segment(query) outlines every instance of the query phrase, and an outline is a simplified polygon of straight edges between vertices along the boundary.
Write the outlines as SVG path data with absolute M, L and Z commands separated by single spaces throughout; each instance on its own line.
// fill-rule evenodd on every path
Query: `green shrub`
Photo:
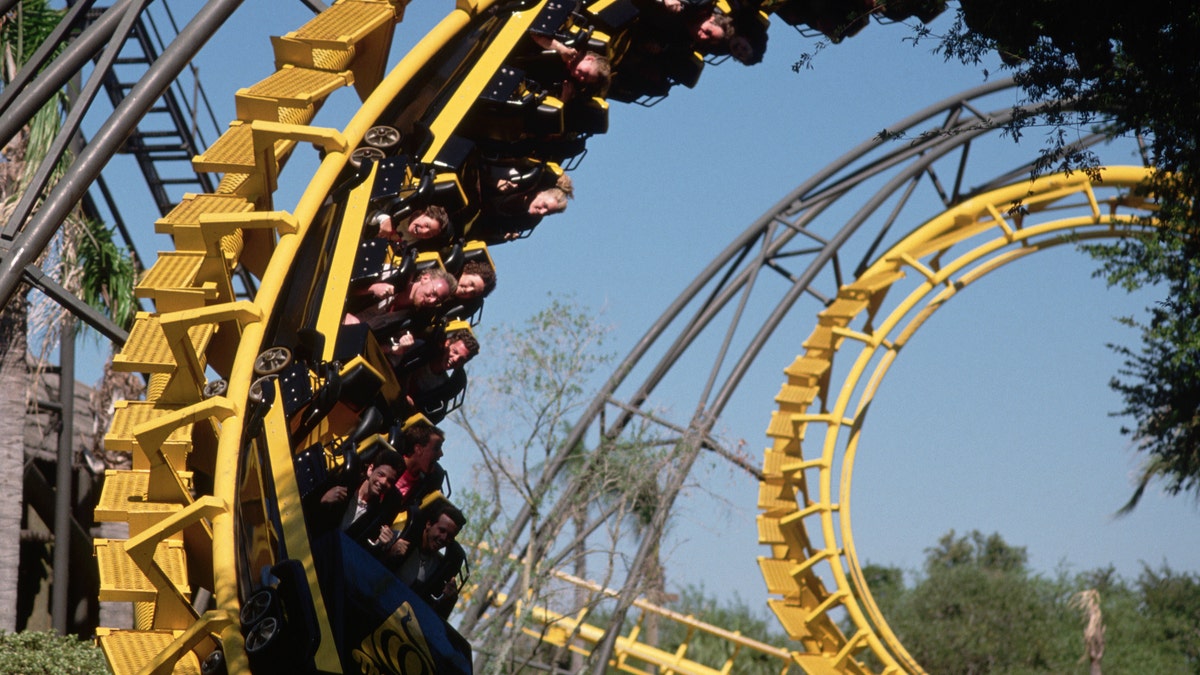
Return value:
M 34 632 L 6 633 L 0 630 L 0 675 L 93 675 L 110 672 L 101 650 L 91 643 L 83 641 L 74 635 L 60 636 L 52 632 Z

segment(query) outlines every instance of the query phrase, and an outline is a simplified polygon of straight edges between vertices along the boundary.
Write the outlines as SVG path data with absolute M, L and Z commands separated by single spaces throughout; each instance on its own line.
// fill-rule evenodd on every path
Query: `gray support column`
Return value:
M 63 635 L 67 634 L 70 582 L 70 547 L 73 499 L 74 439 L 75 343 L 76 333 L 76 323 L 74 317 L 68 314 L 63 321 L 63 332 L 60 342 L 60 427 L 58 445 L 55 490 L 54 533 L 51 616 L 54 630 Z

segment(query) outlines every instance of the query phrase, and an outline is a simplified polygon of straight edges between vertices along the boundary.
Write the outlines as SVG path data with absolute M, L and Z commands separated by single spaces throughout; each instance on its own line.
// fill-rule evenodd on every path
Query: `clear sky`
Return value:
M 897 362 L 873 406 L 856 467 L 853 503 L 855 541 L 862 560 L 918 570 L 925 550 L 946 530 L 999 532 L 1009 543 L 1028 547 L 1032 567 L 1048 574 L 1064 563 L 1076 571 L 1113 564 L 1126 577 L 1136 576 L 1142 561 L 1200 571 L 1196 503 L 1151 492 L 1134 515 L 1115 521 L 1110 515 L 1129 497 L 1136 458 L 1109 413 L 1121 405 L 1106 385 L 1120 363 L 1103 345 L 1136 337 L 1111 320 L 1147 304 L 1150 296 L 1130 298 L 1090 278 L 1091 262 L 1081 254 L 1064 248 L 1007 267 L 976 285 L 930 321 Z M 808 176 L 890 124 L 942 98 L 983 82 L 983 74 L 928 53 L 933 44 L 910 45 L 905 27 L 872 24 L 862 34 L 818 53 L 813 69 L 794 74 L 790 65 L 818 43 L 781 24 L 773 26 L 766 60 L 750 69 L 733 62 L 707 69 L 695 90 L 678 89 L 653 109 L 614 104 L 608 134 L 594 139 L 575 179 L 578 195 L 566 214 L 547 221 L 532 238 L 494 249 L 501 284 L 487 303 L 482 335 L 485 350 L 471 369 L 479 374 L 487 369 L 489 326 L 518 323 L 547 304 L 547 292 L 572 296 L 616 327 L 615 350 L 623 355 L 663 309 L 730 240 Z M 756 541 L 756 481 L 715 462 L 699 470 L 666 544 L 668 584 L 699 584 L 755 602 L 766 595 L 754 557 L 766 554 Z M 269 37 L 293 30 L 308 17 L 300 3 L 247 2 L 195 63 L 221 120 L 233 118 L 233 92 L 272 73 Z M 787 320 L 797 334 L 773 342 L 716 427 L 731 444 L 742 438 L 753 455 L 767 445 L 764 433 L 786 367 L 815 322 L 814 309 L 799 310 Z M 397 50 L 415 41 L 451 5 L 415 2 L 398 34 Z M 683 422 L 696 403 L 686 383 L 663 388 L 652 403 Z M 312 163 L 299 157 L 286 170 L 276 208 L 292 209 Z M 466 439 L 452 428 L 446 457 L 452 476 L 466 476 L 472 459 Z M 340 128 L 354 109 L 344 96 L 320 114 L 315 123 Z M 130 196 L 127 209 L 133 226 L 149 233 L 154 216 Z M 145 254 L 170 244 L 147 234 L 141 245 Z M 1037 153 L 1036 139 L 1013 152 Z

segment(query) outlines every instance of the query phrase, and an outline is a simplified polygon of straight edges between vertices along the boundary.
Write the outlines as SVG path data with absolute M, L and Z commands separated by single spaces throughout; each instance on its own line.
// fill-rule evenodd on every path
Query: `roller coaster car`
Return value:
M 564 105 L 564 131 L 568 133 L 590 135 L 608 133 L 609 107 L 607 102 L 604 98 L 597 96 L 573 98 Z
M 426 385 L 411 386 L 409 394 L 414 410 L 426 416 L 435 424 L 439 423 L 451 412 L 460 407 L 465 397 L 465 391 L 468 383 L 468 379 L 464 369 L 456 367 L 437 382 Z
M 550 37 L 559 40 L 569 46 L 576 46 L 576 39 L 586 40 L 590 35 L 590 31 L 586 31 L 576 36 L 571 29 L 582 26 L 586 27 L 586 18 L 578 12 L 580 3 L 570 0 L 549 0 L 534 20 L 529 29 L 531 35 Z
M 628 51 L 623 59 L 621 69 L 614 74 L 608 97 L 613 100 L 650 107 L 656 104 L 668 95 L 671 88 L 680 84 L 691 89 L 697 84 L 704 67 L 704 57 L 690 48 L 677 47 L 658 53 L 642 53 L 635 48 Z
M 586 10 L 591 24 L 611 35 L 617 35 L 629 28 L 637 19 L 639 12 L 633 0 L 597 0 L 587 6 Z
M 468 233 L 471 237 L 485 242 L 489 245 L 498 245 L 514 240 L 527 238 L 542 220 L 544 216 L 524 214 L 509 216 L 485 213 L 474 222 Z
M 272 398 L 270 405 L 280 404 L 288 429 L 288 441 L 293 448 L 307 447 L 314 443 L 329 443 L 333 439 L 348 439 L 352 446 L 385 426 L 391 418 L 389 402 L 399 400 L 400 389 L 378 347 L 364 341 L 343 361 L 321 362 L 289 361 L 265 372 L 255 367 L 261 376 L 252 388 L 258 391 L 271 390 L 277 381 L 279 396 Z M 260 406 L 266 403 L 260 393 Z M 276 347 L 266 353 L 286 348 Z
M 389 311 L 381 305 L 391 302 L 374 297 L 368 290 L 375 284 L 386 284 L 395 288 L 395 295 L 401 294 L 409 283 L 419 278 L 423 272 L 436 269 L 444 269 L 439 252 L 417 252 L 413 249 L 404 249 L 401 256 L 395 256 L 395 246 L 377 243 L 379 239 L 361 243 L 348 289 L 351 294 L 347 299 L 347 311 L 352 314 L 360 314 L 370 307 L 375 307 L 367 321 L 375 329 L 410 318 L 416 323 L 436 317 L 436 310 L 425 310 L 417 308 Z M 388 330 L 386 334 L 394 334 L 395 330 Z
M 321 494 L 336 486 L 352 488 L 363 467 L 372 463 L 366 458 L 377 455 L 380 447 L 392 451 L 384 435 L 375 434 L 356 441 L 356 433 L 347 438 L 323 443 L 316 443 L 295 455 L 294 460 L 298 493 L 302 500 Z M 374 419 L 363 427 L 375 426 Z
M 422 664 L 422 672 L 468 675 L 472 672 L 470 646 L 417 593 L 399 581 L 381 562 L 339 530 L 310 531 L 298 509 L 283 512 L 272 505 L 283 502 L 285 488 L 271 479 L 270 460 L 263 444 L 271 444 L 270 433 L 258 437 L 258 450 L 252 450 L 242 468 L 239 539 L 239 565 L 246 573 L 238 575 L 241 601 L 240 621 L 251 672 L 277 674 L 340 672 L 407 673 L 416 662 Z M 206 659 L 207 672 L 220 672 L 220 659 Z M 344 477 L 357 470 L 343 469 Z M 293 533 L 300 527 L 300 541 Z
M 393 214 L 405 208 L 410 211 L 434 204 L 441 205 L 449 211 L 457 210 L 464 205 L 465 197 L 453 174 L 442 175 L 435 166 L 420 163 L 405 154 L 381 160 L 370 196 L 371 204 L 377 208 L 387 207 Z
M 455 172 L 439 170 L 437 166 L 418 163 L 406 155 L 381 160 L 371 192 L 370 201 L 373 212 L 387 213 L 394 220 L 399 221 L 420 210 L 433 206 L 440 206 L 450 214 L 452 224 L 456 215 L 468 207 L 468 198 Z M 453 233 L 447 233 L 446 239 L 453 238 Z
M 470 573 L 465 551 L 461 545 L 455 541 L 450 541 L 445 547 L 444 553 L 429 577 L 413 584 L 413 590 L 422 598 L 437 597 L 449 582 L 453 581 L 457 590 L 461 591 L 469 578 Z M 418 542 L 433 513 L 440 505 L 449 503 L 445 496 L 439 491 L 434 490 L 427 493 L 399 515 L 392 529 L 398 529 L 400 538 L 410 542 Z M 453 603 L 440 603 L 436 601 L 431 605 L 440 616 L 447 618 L 453 610 Z
M 401 381 L 409 415 L 420 414 L 436 424 L 461 404 L 467 383 L 467 376 L 462 367 L 447 359 L 449 347 L 459 340 L 458 335 L 474 336 L 467 321 L 456 320 L 447 322 L 422 334 L 421 344 L 404 352 L 403 356 L 395 360 L 397 380 Z
M 374 283 L 386 283 L 398 288 L 412 278 L 417 269 L 417 260 L 419 253 L 415 248 L 409 248 L 398 252 L 390 241 L 379 237 L 362 241 L 356 254 L 349 287 L 351 294 L 362 293 Z M 351 308 L 352 313 L 358 310 Z
M 563 102 L 554 96 L 540 83 L 527 79 L 523 70 L 507 65 L 499 68 L 464 121 L 462 130 L 470 136 L 504 142 L 512 142 L 523 138 L 547 136 L 563 133 Z
M 923 23 L 930 23 L 945 10 L 947 5 L 946 0 L 888 0 L 877 4 L 876 12 L 893 21 L 903 21 L 911 17 L 915 17 Z
M 324 597 L 337 597 L 338 602 L 329 613 L 330 620 L 336 627 L 334 638 L 342 658 L 344 672 L 406 673 L 411 672 L 434 673 L 449 675 L 469 675 L 472 671 L 470 646 L 420 595 L 403 583 L 372 554 L 336 530 L 314 541 L 314 547 L 321 552 L 315 557 L 314 564 Z
M 836 44 L 848 37 L 852 37 L 866 27 L 875 8 L 875 0 L 791 0 L 773 8 L 774 14 L 789 25 L 795 26 L 808 25 Z

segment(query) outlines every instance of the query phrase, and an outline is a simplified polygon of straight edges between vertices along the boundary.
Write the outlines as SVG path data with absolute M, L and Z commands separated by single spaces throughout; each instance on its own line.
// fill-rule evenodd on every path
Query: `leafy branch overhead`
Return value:
M 1051 128 L 1049 140 L 1034 168 L 1037 172 L 1098 170 L 1100 158 L 1072 144 L 1082 130 L 1115 136 L 1136 135 L 1143 144 L 1147 162 L 1160 170 L 1143 190 L 1156 204 L 1158 227 L 1153 233 L 1085 248 L 1101 263 L 1097 275 L 1126 290 L 1158 285 L 1166 299 L 1149 309 L 1146 323 L 1127 321 L 1141 333 L 1139 347 L 1112 346 L 1125 360 L 1111 385 L 1123 398 L 1124 408 L 1117 413 L 1133 420 L 1124 430 L 1145 454 L 1142 479 L 1129 506 L 1134 505 L 1151 480 L 1162 479 L 1168 492 L 1200 494 L 1200 376 L 1200 277 L 1195 262 L 1200 254 L 1200 216 L 1196 201 L 1200 186 L 1196 170 L 1200 163 L 1200 63 L 1195 46 L 1200 38 L 1200 4 L 1185 2 L 1150 2 L 1135 6 L 1110 0 L 1083 4 L 1044 0 L 960 0 L 955 22 L 940 39 L 938 50 L 946 57 L 977 67 L 994 52 L 1023 91 L 1024 104 L 1037 104 L 1038 113 L 1017 118 L 1007 131 L 1016 138 L 1034 125 Z M 930 36 L 922 27 L 915 40 Z

